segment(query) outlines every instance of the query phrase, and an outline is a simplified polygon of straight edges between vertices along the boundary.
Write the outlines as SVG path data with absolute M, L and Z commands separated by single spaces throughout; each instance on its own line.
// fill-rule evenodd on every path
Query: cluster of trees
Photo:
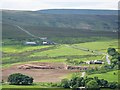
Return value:
M 113 67 L 117 67 L 117 65 L 119 70 L 120 68 L 120 53 L 117 52 L 115 48 L 109 48 L 108 47 L 107 52 L 112 58 L 111 57 L 111 62 L 113 66 Z
M 109 71 L 116 70 L 120 69 L 120 55 L 116 50 L 115 48 L 109 48 L 108 47 L 107 52 L 111 57 L 111 64 L 110 65 L 106 64 L 101 67 L 102 68 L 96 68 L 92 69 L 94 68 L 89 69 L 85 72 L 87 72 L 87 74 L 92 74 L 101 73 L 105 73 Z
M 65 88 L 73 88 L 84 87 L 89 89 L 90 90 L 90 89 L 93 90 L 99 90 L 101 88 L 109 88 L 113 89 L 117 88 L 117 82 L 109 82 L 106 80 L 102 79 L 98 79 L 98 77 L 91 78 L 87 77 L 83 78 L 84 77 L 73 77 L 71 80 L 65 79 L 64 78 L 61 82 L 61 86 Z
M 12 74 L 8 77 L 8 81 L 10 85 L 31 85 L 33 82 L 33 78 L 22 74 L 20 73 L 14 73 L 16 74 Z

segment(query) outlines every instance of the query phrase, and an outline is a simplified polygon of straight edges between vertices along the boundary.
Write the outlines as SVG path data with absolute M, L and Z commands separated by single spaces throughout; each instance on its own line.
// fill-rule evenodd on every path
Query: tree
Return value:
M 113 89 L 117 88 L 117 83 L 115 82 L 109 82 L 108 85 L 109 88 Z
M 76 77 L 73 77 L 70 81 L 70 86 L 72 87 L 77 84 L 77 81 L 78 77 L 74 76 Z
M 119 64 L 118 63 L 118 59 L 112 59 L 111 62 L 115 65 Z
M 98 77 L 94 77 L 94 80 L 99 84 L 97 85 L 101 86 L 101 82 L 99 78 L 98 80 Z
M 14 85 L 31 85 L 33 82 L 33 78 L 22 74 L 20 73 L 14 73 L 16 74 L 11 74 L 8 78 L 8 80 L 9 84 Z
M 61 86 L 65 88 L 70 88 L 69 80 L 67 79 L 63 79 L 61 82 Z
M 103 79 L 100 80 L 101 84 L 101 87 L 107 87 L 108 85 L 108 81 Z
M 84 78 L 83 77 L 78 77 L 80 78 L 77 78 L 76 84 L 79 88 L 80 87 L 84 85 Z
M 85 80 L 85 84 L 86 84 L 90 81 L 94 79 L 90 77 L 86 77 Z
M 108 54 L 112 56 L 116 54 L 116 50 L 113 48 L 108 48 L 107 51 Z
M 98 84 L 95 80 L 91 80 L 86 84 L 86 88 L 89 90 L 99 90 L 99 85 Z

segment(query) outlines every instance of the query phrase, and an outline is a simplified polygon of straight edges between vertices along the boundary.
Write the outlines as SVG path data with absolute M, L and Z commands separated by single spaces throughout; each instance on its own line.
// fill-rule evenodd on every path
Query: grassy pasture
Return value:
M 52 50 L 50 50 L 42 52 L 33 53 L 31 56 L 51 56 L 49 57 L 58 56 L 71 55 L 86 55 L 93 54 L 85 51 L 79 50 L 69 47 L 65 46 L 67 45 L 62 45 Z
M 3 85 L 2 90 L 73 90 L 71 89 L 58 88 L 43 88 L 40 86 L 34 85 L 36 86 L 32 85 L 34 86 L 23 86 L 9 85 Z
M 49 46 L 29 46 L 15 45 L 10 45 L 12 46 L 8 45 L 10 46 L 4 46 L 2 47 L 2 51 L 8 53 L 18 53 L 27 51 L 31 51 L 31 50 L 44 48 L 51 47 Z
M 47 49 L 48 48 L 52 46 L 47 45 L 49 46 L 27 46 L 15 45 L 3 46 L 3 52 L 7 53 L 5 54 L 7 56 L 4 56 L 4 53 L 3 56 L 2 60 L 3 62 L 3 67 L 10 66 L 14 64 L 20 63 L 33 62 L 31 61 L 48 62 L 65 62 L 67 58 L 71 58 L 76 61 L 85 61 L 92 60 L 101 59 L 105 60 L 105 57 L 103 55 L 95 56 L 92 52 L 88 51 L 86 51 L 69 47 L 71 45 L 64 44 L 62 45 L 58 45 L 53 48 Z M 77 44 L 71 44 L 74 45 L 72 46 L 77 45 L 77 47 L 82 47 L 87 48 L 91 50 L 95 50 L 99 51 L 99 50 L 103 52 L 106 52 L 106 50 L 108 47 L 112 47 L 117 48 L 117 45 L 118 41 L 116 40 L 113 40 L 109 41 L 105 41 L 89 42 Z M 40 51 L 42 50 L 40 49 L 46 49 L 44 50 Z
M 118 82 L 118 75 L 119 75 L 118 71 L 111 71 L 109 72 L 100 74 L 96 74 L 88 75 L 88 77 L 97 77 L 101 79 L 104 79 L 110 82 L 114 82 L 112 81 Z M 115 72 L 115 76 L 114 74 Z
M 75 44 L 80 47 L 84 47 L 89 49 L 98 51 L 107 52 L 107 48 L 113 47 L 111 48 L 117 48 L 118 50 L 118 40 L 109 40 L 107 41 L 100 41 L 96 42 L 98 41 L 94 42 L 90 42 L 78 44 Z
M 34 83 L 36 84 L 30 85 L 12 85 L 6 84 L 2 85 L 2 89 L 3 88 L 2 90 L 17 90 L 17 89 L 22 90 L 65 90 L 62 88 L 51 88 L 47 87 L 48 85 L 47 84 L 49 83 Z M 70 89 L 64 89 L 67 90 L 72 90 Z M 43 86 L 42 84 L 43 84 L 45 85 Z M 46 88 L 45 86 L 46 85 Z
M 16 88 L 16 89 L 20 89 L 23 88 L 23 89 L 27 89 L 27 88 L 30 89 L 30 88 L 40 88 L 40 86 L 39 85 L 28 85 L 28 86 L 24 86 L 22 85 L 20 86 L 20 85 L 8 85 L 6 84 L 6 85 L 2 85 L 2 87 L 3 89 L 2 90 L 5 90 L 5 89 L 7 90 L 11 88 L 12 89 L 13 88 L 13 89 Z M 7 89 L 7 88 L 9 88 Z

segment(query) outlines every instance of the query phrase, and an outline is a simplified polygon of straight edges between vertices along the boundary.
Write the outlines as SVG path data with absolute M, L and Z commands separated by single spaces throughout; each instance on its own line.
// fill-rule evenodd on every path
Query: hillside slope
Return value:
M 68 28 L 79 29 L 96 30 L 108 30 L 108 31 L 112 30 L 112 31 L 117 29 L 117 24 L 118 20 L 117 19 L 117 14 L 116 16 L 114 12 L 113 14 L 111 13 L 110 15 L 110 10 L 108 14 L 109 15 L 106 15 L 108 11 L 101 11 L 101 15 L 99 11 L 97 15 L 97 11 L 93 11 L 94 15 L 88 14 L 87 13 L 82 11 L 81 13 L 83 14 L 69 14 L 69 11 L 68 14 L 66 14 L 67 12 L 64 14 L 53 14 L 55 13 L 51 14 L 50 15 L 50 11 L 52 13 L 52 11 L 51 10 L 45 11 L 9 11 L 5 10 L 4 12 L 4 9 L 2 13 L 3 15 L 3 23 L 8 23 L 22 25 L 26 25 L 24 26 L 28 25 L 35 26 L 47 27 Z M 66 11 L 64 10 L 63 10 L 63 13 Z M 56 13 L 58 12 L 57 10 Z M 104 14 L 105 12 L 105 16 Z M 87 14 L 84 14 L 85 13 Z
M 116 10 L 97 10 L 93 9 L 95 10 L 89 9 L 48 9 L 44 10 L 39 10 L 40 13 L 53 14 L 79 14 L 86 15 L 84 14 L 91 15 L 117 15 L 118 13 L 118 11 Z
M 48 37 L 49 39 L 54 41 L 58 43 L 77 43 L 81 42 L 92 41 L 100 39 L 106 37 L 110 39 L 111 38 L 117 38 L 117 24 L 118 20 L 117 19 L 117 15 L 113 12 L 110 14 L 109 12 L 108 16 L 106 11 L 102 11 L 102 12 L 100 15 L 96 14 L 97 13 L 96 10 L 94 14 L 88 14 L 82 15 L 87 12 L 85 11 L 84 13 L 80 14 L 81 13 L 77 14 L 73 13 L 74 14 L 65 14 L 67 13 L 61 14 L 54 14 L 46 13 L 46 14 L 40 11 L 21 11 L 7 10 L 3 10 L 2 12 L 3 32 L 2 30 L 3 39 L 15 39 L 24 40 L 33 38 L 16 26 L 16 25 L 19 26 L 27 31 L 32 34 L 38 37 Z M 104 12 L 105 14 L 104 16 L 103 13 Z M 45 12 L 47 12 L 46 10 Z M 83 39 L 84 37 L 84 41 Z

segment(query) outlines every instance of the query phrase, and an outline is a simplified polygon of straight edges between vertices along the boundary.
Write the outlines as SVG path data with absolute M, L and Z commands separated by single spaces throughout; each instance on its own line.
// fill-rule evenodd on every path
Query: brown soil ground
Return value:
M 16 73 L 20 73 L 30 76 L 34 78 L 34 82 L 57 82 L 61 81 L 62 77 L 66 76 L 68 74 L 73 73 L 78 71 L 73 70 L 75 71 L 70 70 L 66 70 L 65 68 L 65 64 L 61 63 L 31 63 L 29 64 L 21 64 L 12 66 L 8 68 L 2 70 L 2 77 L 4 81 L 7 81 L 8 76 L 11 74 Z M 41 69 L 31 68 L 29 69 L 21 68 L 18 67 L 25 66 L 27 65 L 31 66 L 29 65 L 35 66 L 33 65 L 38 66 L 42 66 L 42 65 L 54 67 L 56 69 Z

